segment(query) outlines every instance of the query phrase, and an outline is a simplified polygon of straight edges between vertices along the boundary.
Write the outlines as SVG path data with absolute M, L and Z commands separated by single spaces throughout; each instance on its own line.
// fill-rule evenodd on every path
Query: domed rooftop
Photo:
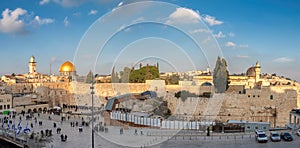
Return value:
M 256 72 L 255 67 L 252 67 L 248 68 L 248 69 L 246 73 L 247 76 L 254 77 L 256 76 Z
M 68 61 L 64 63 L 60 66 L 59 72 L 75 72 L 76 70 L 76 69 L 73 63 L 72 63 Z
M 29 63 L 35 63 L 35 58 L 36 57 L 32 56 L 31 55 Z

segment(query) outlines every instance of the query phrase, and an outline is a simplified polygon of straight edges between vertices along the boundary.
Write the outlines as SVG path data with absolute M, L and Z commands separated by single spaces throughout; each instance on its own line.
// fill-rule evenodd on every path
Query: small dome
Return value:
M 35 63 L 35 58 L 36 57 L 32 56 L 30 58 L 30 63 Z
M 256 63 L 256 67 L 259 67 L 260 69 L 260 65 L 258 61 Z
M 256 72 L 255 67 L 252 67 L 248 68 L 248 69 L 246 73 L 247 76 L 254 77 L 256 76 Z
M 75 66 L 73 65 L 74 64 L 68 61 L 64 63 L 60 66 L 59 72 L 75 72 L 76 70 Z

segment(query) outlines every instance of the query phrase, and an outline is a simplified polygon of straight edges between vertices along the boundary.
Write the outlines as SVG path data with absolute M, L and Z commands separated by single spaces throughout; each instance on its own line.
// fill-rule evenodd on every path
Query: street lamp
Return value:
M 90 87 L 91 91 L 92 99 L 92 148 L 94 148 L 94 92 L 95 94 L 94 89 L 94 79 L 92 74 L 91 78 L 92 76 L 92 86 Z

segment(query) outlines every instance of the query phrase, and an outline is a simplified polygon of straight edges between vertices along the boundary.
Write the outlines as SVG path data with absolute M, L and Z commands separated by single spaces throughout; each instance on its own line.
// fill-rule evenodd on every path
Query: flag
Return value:
M 12 124 L 12 129 L 14 132 L 15 128 L 15 124 Z
M 7 126 L 7 130 L 11 129 L 10 128 L 10 121 L 8 120 Z
M 28 124 L 27 122 L 25 129 L 24 127 L 24 131 L 23 131 L 25 134 L 31 131 L 29 127 L 28 129 Z
M 21 122 L 19 122 L 17 130 L 17 134 L 19 135 L 19 134 L 22 129 Z

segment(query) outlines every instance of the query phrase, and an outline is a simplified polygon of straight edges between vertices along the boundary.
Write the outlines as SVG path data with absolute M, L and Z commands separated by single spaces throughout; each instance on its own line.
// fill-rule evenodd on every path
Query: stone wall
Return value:
M 225 94 L 215 94 L 213 98 L 189 98 L 183 102 L 182 100 L 174 97 L 176 92 L 183 90 L 187 90 L 192 93 L 199 95 L 203 94 L 205 92 L 213 92 L 213 87 L 209 86 L 195 86 L 173 85 L 166 85 L 161 81 L 150 81 L 147 83 L 98 83 L 94 85 L 95 89 L 94 101 L 96 108 L 106 104 L 107 99 L 114 96 L 129 93 L 140 93 L 147 90 L 151 90 L 159 92 L 159 96 L 163 97 L 165 101 L 168 101 L 168 105 L 172 113 L 180 116 L 184 114 L 190 118 L 197 120 L 201 119 L 210 120 L 216 119 L 225 122 L 228 120 L 239 120 L 258 121 L 271 122 L 271 126 L 273 126 L 275 121 L 277 126 L 282 126 L 288 122 L 288 114 L 290 110 L 297 107 L 297 99 L 299 105 L 299 96 L 297 91 L 297 87 L 291 86 L 277 86 L 263 87 L 260 89 L 247 89 L 241 94 L 237 91 L 232 91 Z M 8 87 L 11 92 L 18 93 L 25 93 L 30 92 L 36 96 L 36 100 L 43 101 L 49 101 L 50 107 L 58 105 L 67 104 L 90 106 L 92 101 L 90 88 L 92 84 L 73 82 L 57 82 L 53 83 L 33 83 L 15 84 Z M 15 97 L 16 104 L 22 105 L 31 104 L 32 102 L 33 95 L 29 96 Z
M 37 111 L 46 109 L 47 110 L 49 109 L 49 105 L 47 104 L 39 104 L 37 105 L 32 105 L 20 106 L 14 107 L 14 108 L 17 113 L 22 113 L 20 112 L 25 111 L 27 113 L 29 110 L 32 111 L 36 110 Z
M 172 92 L 167 93 L 165 100 L 168 101 L 168 106 L 170 107 L 172 114 L 178 115 L 182 118 L 185 118 L 193 120 L 218 120 L 224 122 L 228 120 L 245 120 L 257 122 L 270 122 L 272 128 L 276 123 L 276 126 L 283 126 L 288 123 L 289 113 L 290 110 L 297 107 L 297 93 L 295 90 L 287 88 L 285 89 L 279 88 L 275 88 L 273 87 L 267 87 L 260 89 L 246 89 L 246 94 L 240 94 L 235 92 L 223 94 L 216 94 L 211 98 L 188 98 L 187 100 L 183 101 L 174 97 L 174 93 Z M 282 91 L 273 91 L 278 89 Z

